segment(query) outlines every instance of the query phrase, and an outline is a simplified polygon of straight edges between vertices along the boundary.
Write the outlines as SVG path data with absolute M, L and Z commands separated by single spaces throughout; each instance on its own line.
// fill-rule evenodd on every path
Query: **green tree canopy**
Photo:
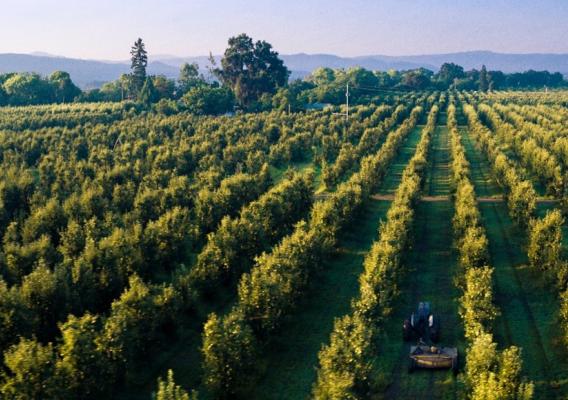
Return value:
M 70 315 L 67 321 L 59 326 L 62 334 L 61 343 L 58 349 L 59 357 L 56 364 L 58 378 L 65 383 L 65 389 L 69 397 L 77 399 L 98 398 L 108 395 L 109 384 L 111 380 L 110 361 L 104 357 L 104 349 L 100 348 L 97 337 L 100 328 L 98 318 L 87 313 L 81 318 Z
M 217 115 L 225 113 L 232 110 L 234 105 L 234 97 L 232 92 L 226 88 L 222 87 L 217 87 L 207 85 L 203 86 L 197 86 L 192 88 L 183 96 L 182 101 L 190 112 L 200 115 Z
M 16 74 L 7 79 L 3 85 L 7 95 L 10 97 L 9 102 L 12 105 L 22 105 L 45 104 L 53 101 L 54 96 L 53 89 L 47 80 L 43 79 L 40 75 L 33 73 L 23 73 L 21 74 Z
M 191 89 L 197 86 L 202 86 L 205 82 L 204 77 L 200 75 L 199 70 L 199 65 L 196 63 L 188 64 L 190 63 L 185 63 L 181 66 L 178 81 L 178 90 L 181 95 L 185 94 Z
M 73 101 L 77 96 L 81 94 L 81 90 L 73 83 L 69 74 L 69 73 L 62 71 L 56 71 L 50 75 L 49 82 L 53 85 L 55 98 L 56 101 L 64 103 Z
M 326 85 L 334 81 L 336 77 L 334 70 L 328 67 L 320 67 L 313 71 L 307 78 L 308 81 L 318 86 Z
M 290 73 L 271 45 L 265 41 L 258 41 L 254 43 L 252 38 L 244 34 L 230 38 L 228 42 L 229 46 L 225 51 L 221 63 L 222 69 L 214 68 L 215 75 L 226 85 L 232 88 L 237 98 L 242 105 L 247 106 L 260 98 L 262 94 L 267 93 L 273 94 L 280 87 L 286 85 Z
M 456 79 L 461 79 L 465 77 L 464 68 L 454 63 L 443 63 L 440 69 L 436 76 L 436 79 L 447 86 L 451 85 Z
M 158 380 L 158 391 L 153 396 L 153 400 L 197 400 L 197 394 L 193 392 L 191 396 L 180 386 L 175 383 L 173 371 L 170 369 L 167 374 L 167 380 L 165 381 L 160 378 Z
M 0 85 L 0 106 L 6 105 L 8 101 L 8 96 L 2 85 Z
M 159 94 L 156 90 L 152 78 L 146 78 L 144 85 L 141 90 L 139 96 L 139 100 L 143 103 L 148 105 L 155 102 L 159 100 Z
M 56 386 L 52 378 L 54 375 L 56 356 L 52 344 L 43 345 L 34 339 L 21 339 L 19 343 L 9 348 L 4 354 L 4 362 L 6 367 L 6 371 L 3 375 L 3 385 L 0 389 L 1 398 L 9 399 L 30 400 L 56 398 Z
M 483 65 L 480 72 L 479 83 L 479 90 L 483 92 L 486 92 L 489 88 L 489 76 L 485 65 Z
M 423 90 L 429 87 L 431 82 L 430 78 L 431 72 L 424 69 L 413 70 L 408 72 L 404 74 L 402 80 L 402 84 L 410 88 L 417 90 Z
M 152 76 L 152 81 L 158 100 L 166 98 L 173 98 L 176 89 L 175 84 L 175 80 L 169 79 L 162 75 Z
M 147 74 L 146 69 L 148 61 L 147 50 L 146 52 L 145 46 L 142 39 L 138 38 L 131 49 L 131 72 L 133 88 L 137 91 L 141 90 L 146 81 Z

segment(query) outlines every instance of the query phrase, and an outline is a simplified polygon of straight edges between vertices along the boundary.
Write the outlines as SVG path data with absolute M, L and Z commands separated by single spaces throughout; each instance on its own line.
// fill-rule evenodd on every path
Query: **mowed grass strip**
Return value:
M 493 203 L 480 203 L 479 206 L 489 241 L 489 251 L 494 268 L 495 298 L 501 313 L 496 322 L 495 331 L 497 342 L 504 346 L 514 345 L 523 348 L 523 369 L 529 379 L 534 380 L 536 387 L 535 399 L 556 399 L 567 391 L 568 367 L 566 360 L 566 351 L 560 347 L 558 337 L 560 330 L 555 317 L 559 307 L 557 297 L 554 290 L 546 285 L 541 275 L 528 268 L 526 251 L 523 247 L 524 234 L 514 224 L 510 218 L 505 201 Z M 491 177 L 488 163 L 474 146 L 466 146 L 466 155 L 472 166 L 472 175 L 478 177 L 473 185 L 480 185 L 479 191 L 492 191 L 497 186 Z M 471 138 L 464 130 L 464 142 L 471 144 Z
M 369 201 L 368 205 L 344 234 L 337 252 L 322 268 L 322 272 L 309 289 L 307 296 L 274 336 L 267 351 L 266 373 L 257 386 L 251 398 L 258 399 L 304 399 L 309 397 L 316 374 L 317 356 L 321 346 L 329 340 L 329 335 L 333 328 L 334 319 L 349 313 L 351 299 L 357 296 L 359 288 L 358 278 L 363 269 L 363 261 L 373 242 L 377 238 L 380 221 L 386 218 L 386 214 L 390 206 L 391 201 Z M 379 188 L 379 192 L 394 191 L 400 182 L 403 170 L 415 151 L 420 138 L 421 127 L 410 132 L 391 165 L 388 176 Z
M 470 164 L 471 175 L 470 180 L 474 186 L 476 197 L 481 197 L 485 198 L 490 197 L 502 197 L 503 193 L 497 184 L 491 177 L 489 166 L 486 161 L 482 160 L 480 152 L 475 147 L 474 141 L 467 132 L 467 128 L 461 127 L 460 132 L 462 137 L 462 141 L 466 154 L 467 159 Z
M 420 134 L 425 125 L 417 125 L 409 134 L 405 143 L 401 146 L 397 155 L 390 166 L 389 171 L 377 192 L 379 194 L 394 194 L 401 181 L 403 171 L 415 152 L 417 145 L 420 140 Z
M 449 139 L 449 132 L 447 126 L 438 126 L 435 131 L 432 142 L 432 146 L 430 155 L 431 159 L 430 168 L 426 176 L 424 192 L 428 196 L 450 196 L 450 162 Z M 445 121 L 446 119 L 445 112 L 439 116 Z
M 402 341 L 402 322 L 416 309 L 418 301 L 431 301 L 434 312 L 441 318 L 441 345 L 457 347 L 462 355 L 465 347 L 461 322 L 458 315 L 458 303 L 459 293 L 453 282 L 457 266 L 457 260 L 452 245 L 452 227 L 451 222 L 454 211 L 452 203 L 448 200 L 441 202 L 420 202 L 416 208 L 415 231 L 415 245 L 408 253 L 406 263 L 408 274 L 401 287 L 401 293 L 382 337 L 376 362 L 385 375 L 383 379 L 388 386 L 384 397 L 388 399 L 459 399 L 459 383 L 451 371 L 418 370 L 409 375 L 408 370 L 409 344 Z M 430 167 L 426 177 L 424 194 L 430 196 L 446 196 L 450 194 L 449 179 L 449 135 L 446 127 L 437 127 L 434 135 L 430 155 Z
M 380 352 L 376 358 L 381 370 L 385 372 L 385 382 L 389 384 L 385 398 L 390 399 L 416 399 L 420 398 L 443 399 L 458 399 L 459 384 L 451 371 L 418 370 L 409 375 L 407 370 L 410 344 L 402 341 L 402 323 L 416 308 L 419 301 L 430 301 L 435 314 L 439 315 L 441 323 L 441 345 L 445 346 L 458 347 L 460 354 L 464 354 L 465 345 L 461 323 L 458 314 L 458 303 L 459 293 L 453 282 L 457 266 L 456 256 L 452 248 L 452 238 L 451 221 L 453 214 L 453 205 L 449 202 L 420 202 L 416 208 L 415 244 L 409 253 L 406 264 L 408 273 L 392 316 L 388 322 L 380 345 Z

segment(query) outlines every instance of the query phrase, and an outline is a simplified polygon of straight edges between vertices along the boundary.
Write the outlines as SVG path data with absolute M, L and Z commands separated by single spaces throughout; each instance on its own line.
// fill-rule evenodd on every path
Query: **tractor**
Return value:
M 411 314 L 410 318 L 405 320 L 403 324 L 403 339 L 406 341 L 417 340 L 418 344 L 410 347 L 409 372 L 413 372 L 416 368 L 437 369 L 446 369 L 451 368 L 455 374 L 458 369 L 458 352 L 457 348 L 445 347 L 439 347 L 432 344 L 439 342 L 440 336 L 440 324 L 439 317 L 434 315 L 431 310 L 431 306 L 430 302 L 420 302 L 416 311 Z
M 434 315 L 431 311 L 431 307 L 430 302 L 420 302 L 416 311 L 411 314 L 410 318 L 406 319 L 403 324 L 403 337 L 404 341 L 409 341 L 418 339 L 435 343 L 439 342 L 440 334 L 440 324 L 439 317 Z

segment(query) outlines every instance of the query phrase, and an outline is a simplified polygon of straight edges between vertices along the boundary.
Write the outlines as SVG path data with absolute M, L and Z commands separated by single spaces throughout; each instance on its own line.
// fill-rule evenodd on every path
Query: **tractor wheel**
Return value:
M 416 368 L 416 361 L 412 358 L 410 358 L 408 368 L 408 372 L 409 374 L 413 373 Z
M 406 342 L 410 341 L 412 338 L 412 332 L 413 330 L 410 322 L 408 319 L 404 321 L 403 326 L 403 340 Z
M 440 338 L 440 322 L 438 317 L 432 316 L 432 326 L 430 326 L 429 330 L 430 336 L 430 340 L 435 343 L 439 342 Z
M 452 360 L 452 371 L 454 375 L 456 375 L 458 374 L 459 364 L 458 356 L 456 355 Z

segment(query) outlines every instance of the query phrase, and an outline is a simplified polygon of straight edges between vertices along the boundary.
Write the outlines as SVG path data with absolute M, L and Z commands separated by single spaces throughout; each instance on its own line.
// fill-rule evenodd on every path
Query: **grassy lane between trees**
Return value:
M 417 125 L 415 129 L 410 134 L 407 140 L 400 150 L 397 156 L 393 161 L 389 168 L 389 171 L 385 177 L 383 182 L 377 192 L 381 194 L 394 194 L 401 180 L 403 171 L 414 153 L 417 145 L 420 139 L 420 133 L 424 126 L 425 125 Z
M 502 191 L 493 179 L 491 178 L 490 171 L 487 161 L 481 159 L 481 155 L 475 147 L 474 141 L 467 133 L 467 128 L 462 128 L 460 132 L 462 135 L 462 142 L 465 149 L 466 155 L 471 168 L 471 176 L 470 178 L 474 186 L 476 197 L 498 197 L 502 196 Z
M 381 201 L 370 201 L 369 205 L 354 221 L 352 225 L 344 234 L 344 238 L 340 242 L 336 253 L 330 260 L 325 262 L 325 272 L 316 279 L 299 305 L 296 313 L 285 321 L 280 332 L 274 335 L 268 353 L 266 374 L 256 386 L 251 398 L 258 399 L 302 399 L 309 396 L 312 384 L 315 379 L 314 367 L 317 363 L 317 356 L 322 344 L 328 339 L 335 318 L 345 314 L 349 311 L 350 301 L 356 294 L 358 289 L 358 277 L 362 269 L 363 259 L 375 238 L 380 221 L 384 219 L 390 203 Z
M 287 319 L 282 328 L 274 337 L 267 359 L 268 364 L 265 375 L 256 387 L 253 398 L 258 399 L 300 399 L 308 397 L 315 378 L 315 371 L 314 367 L 317 363 L 317 354 L 321 347 L 328 339 L 333 326 L 334 319 L 349 312 L 351 299 L 355 297 L 359 287 L 358 278 L 362 270 L 363 260 L 377 234 L 380 221 L 384 219 L 390 205 L 391 201 L 370 201 L 368 207 L 357 218 L 345 234 L 334 257 L 327 261 L 323 269 L 326 272 L 316 279 L 294 315 Z M 420 137 L 421 127 L 417 127 L 410 134 L 393 161 L 384 181 L 377 191 L 381 193 L 385 191 L 393 193 L 400 182 L 403 170 L 414 153 Z
M 453 206 L 449 200 L 435 202 L 419 202 L 416 211 L 415 222 L 414 247 L 408 252 L 406 266 L 408 272 L 392 316 L 387 323 L 385 334 L 380 338 L 378 361 L 380 370 L 384 372 L 383 381 L 389 386 L 384 397 L 390 399 L 405 399 L 428 398 L 453 399 L 458 397 L 458 382 L 450 371 L 419 370 L 411 374 L 407 373 L 409 344 L 402 342 L 401 323 L 416 308 L 419 301 L 430 301 L 435 313 L 441 317 L 441 345 L 458 347 L 460 354 L 464 354 L 465 344 L 458 314 L 458 301 L 459 293 L 453 282 L 456 269 L 456 257 L 452 248 L 452 226 Z M 424 194 L 428 196 L 449 196 L 449 138 L 447 128 L 441 126 L 436 129 L 433 139 L 430 156 L 431 162 L 425 181 Z M 445 121 L 444 113 L 439 118 Z
M 535 399 L 554 399 L 566 393 L 568 372 L 566 360 L 566 351 L 561 348 L 559 340 L 560 331 L 556 318 L 559 307 L 557 296 L 544 282 L 541 275 L 527 267 L 528 262 L 526 252 L 523 248 L 524 233 L 515 226 L 508 213 L 505 202 L 479 203 L 480 209 L 489 241 L 490 256 L 494 267 L 495 299 L 501 311 L 495 329 L 496 341 L 504 346 L 515 345 L 522 348 L 523 367 L 527 377 L 535 382 Z M 499 194 L 499 189 L 491 177 L 488 162 L 474 146 L 468 132 L 464 130 L 463 135 L 467 158 L 470 162 L 472 170 L 472 180 L 478 194 Z

